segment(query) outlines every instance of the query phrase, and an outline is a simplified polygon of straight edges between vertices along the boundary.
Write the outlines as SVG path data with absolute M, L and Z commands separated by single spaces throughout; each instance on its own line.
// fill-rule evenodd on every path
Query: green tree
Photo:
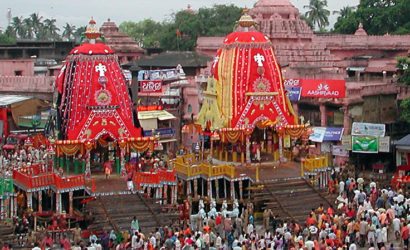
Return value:
M 73 25 L 68 24 L 70 23 L 66 23 L 66 24 L 63 28 L 62 38 L 64 38 L 68 40 L 72 40 L 73 37 L 74 39 L 74 33 L 76 29 L 77 28 Z
M 31 19 L 30 18 L 26 18 L 22 21 L 23 23 L 25 32 L 23 37 L 20 38 L 27 39 L 33 39 L 35 35 L 34 32 L 34 26 Z
M 13 17 L 12 19 L 11 26 L 13 30 L 14 34 L 16 34 L 18 38 L 25 38 L 26 30 L 25 25 L 23 23 L 23 18 L 21 17 Z
M 307 18 L 313 25 L 319 27 L 317 28 L 321 29 L 329 25 L 329 21 L 328 18 L 330 14 L 330 11 L 326 9 L 327 5 L 327 0 L 310 0 L 309 5 L 303 6 L 309 10 L 305 13 L 305 14 Z
M 6 33 L 2 33 L 4 34 L 0 34 L 0 44 L 11 44 L 15 42 L 15 38 L 10 36 Z
M 400 118 L 408 123 L 410 123 L 410 98 L 408 98 L 400 102 L 401 115 Z
M 350 34 L 354 33 L 357 28 L 359 23 L 362 23 L 365 29 L 369 35 L 383 35 L 387 33 L 396 34 L 410 34 L 410 28 L 410 5 L 408 0 L 361 0 L 356 11 L 353 11 L 352 14 L 344 18 L 338 18 L 338 19 L 334 26 L 334 31 L 338 33 Z
M 80 42 L 81 38 L 83 35 L 86 29 L 86 26 L 82 26 L 77 28 L 76 28 L 73 35 L 74 36 L 74 40 L 78 43 Z
M 131 21 L 127 21 L 120 24 L 119 29 L 123 32 L 129 35 L 133 38 L 139 43 L 141 47 L 149 48 L 158 46 L 162 31 L 162 27 L 161 23 L 156 22 L 151 19 L 146 19 L 136 23 Z
M 345 18 L 346 18 L 350 17 L 353 13 L 356 7 L 344 6 L 343 8 L 338 11 L 333 11 L 333 14 L 337 14 L 338 15 L 338 19 Z
M 167 50 L 194 50 L 196 46 L 196 41 L 199 36 L 224 36 L 233 31 L 234 25 L 241 15 L 243 9 L 232 5 L 215 5 L 211 8 L 201 8 L 195 13 L 182 10 L 173 14 L 170 20 L 161 23 L 157 23 L 149 19 L 137 23 L 129 21 L 120 24 L 120 30 L 126 33 L 138 41 L 144 47 L 155 47 L 159 46 Z
M 48 32 L 44 32 L 47 34 L 46 40 L 59 40 L 60 38 L 58 31 L 60 31 L 60 30 L 56 25 L 56 19 L 45 19 L 43 25 L 42 24 L 42 29 L 44 29 Z
M 32 31 L 36 37 L 37 39 L 38 34 L 42 32 L 44 33 L 42 20 L 44 18 L 37 13 L 32 13 L 29 18 L 30 22 L 26 22 L 30 24 L 30 25 L 27 26 L 31 26 Z
M 396 66 L 398 70 L 400 73 L 400 75 L 397 81 L 406 85 L 410 85 L 410 57 L 409 59 L 406 55 L 405 57 L 400 57 L 395 60 L 397 60 L 397 64 Z

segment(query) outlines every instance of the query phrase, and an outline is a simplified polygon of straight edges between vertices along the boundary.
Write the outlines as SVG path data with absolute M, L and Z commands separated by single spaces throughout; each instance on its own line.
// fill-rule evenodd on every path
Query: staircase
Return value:
M 149 233 L 153 231 L 158 227 L 172 225 L 178 217 L 178 214 L 176 210 L 168 205 L 161 205 L 153 200 L 142 196 L 143 195 L 138 193 L 136 194 L 128 194 L 104 196 L 100 196 L 95 200 L 88 203 L 86 207 L 86 212 L 91 211 L 95 219 L 89 229 L 93 231 L 109 230 L 122 231 L 126 231 L 130 229 L 131 222 L 134 216 L 139 220 L 140 229 L 141 229 L 143 233 Z
M 331 196 L 327 195 L 326 190 L 317 190 L 306 180 L 300 177 L 299 179 L 260 183 L 262 186 L 258 189 L 253 189 L 252 197 L 254 201 L 260 203 L 262 211 L 263 209 L 270 208 L 275 215 L 279 215 L 280 219 L 285 220 L 293 220 L 297 221 L 303 225 L 309 215 L 312 208 L 317 208 L 321 203 L 326 208 L 333 204 L 335 197 L 334 195 Z
M 14 232 L 14 228 L 7 222 L 4 221 L 0 222 L 0 242 L 6 244 L 11 244 L 15 250 L 15 248 L 19 248 L 21 243 L 26 242 L 26 239 L 27 235 L 25 234 L 16 235 Z

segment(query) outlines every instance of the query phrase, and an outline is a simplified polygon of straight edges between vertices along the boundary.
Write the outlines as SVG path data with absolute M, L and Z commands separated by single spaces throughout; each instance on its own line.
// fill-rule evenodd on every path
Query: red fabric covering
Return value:
M 226 96 L 227 91 L 232 92 L 232 109 L 230 114 L 223 113 L 227 108 L 221 108 L 222 116 L 229 118 L 229 127 L 234 128 L 244 127 L 253 128 L 260 122 L 270 121 L 274 122 L 279 119 L 277 126 L 292 125 L 296 123 L 294 117 L 289 111 L 290 102 L 285 99 L 287 99 L 282 75 L 280 66 L 275 57 L 273 48 L 268 38 L 260 32 L 256 31 L 251 31 L 247 32 L 235 32 L 228 35 L 224 40 L 221 48 L 217 53 L 212 69 L 215 78 L 222 85 L 220 93 Z M 226 97 L 222 97 L 222 102 L 226 102 Z M 222 103 L 221 105 L 229 106 L 231 105 Z
M 70 51 L 70 55 L 77 54 L 96 55 L 98 54 L 103 55 L 110 54 L 114 54 L 115 52 L 106 45 L 102 43 L 91 44 L 89 43 L 85 43 L 81 45 L 76 47 Z
M 141 137 L 141 130 L 134 127 L 131 105 L 132 105 L 125 79 L 119 64 L 112 50 L 106 45 L 100 43 L 98 44 L 83 44 L 74 49 L 64 65 L 57 79 L 56 85 L 61 96 L 61 103 L 59 107 L 60 117 L 62 118 L 61 129 L 67 140 L 87 139 L 91 140 L 96 139 L 103 135 L 108 135 L 113 139 L 132 137 Z M 86 51 L 91 51 L 94 53 L 90 54 Z
M 270 41 L 269 38 L 262 33 L 257 31 L 251 31 L 247 32 L 234 32 L 230 34 L 224 39 L 223 43 L 224 45 L 233 44 L 238 43 L 236 44 L 243 43 L 250 43 L 254 44 L 259 43 L 267 43 Z

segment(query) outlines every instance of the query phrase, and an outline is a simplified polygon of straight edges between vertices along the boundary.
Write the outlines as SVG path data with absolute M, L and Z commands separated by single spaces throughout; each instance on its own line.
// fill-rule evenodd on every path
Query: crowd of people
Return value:
M 142 233 L 140 226 L 136 217 L 132 220 L 129 230 L 120 233 L 104 232 L 98 237 L 93 234 L 87 239 L 83 239 L 78 235 L 73 234 L 72 246 L 64 238 L 58 243 L 61 249 L 88 249 L 92 250 L 131 249 L 229 249 L 270 249 L 285 250 L 300 249 L 315 250 L 346 249 L 353 250 L 357 249 L 384 250 L 407 249 L 409 237 L 409 200 L 405 198 L 402 190 L 378 187 L 376 183 L 371 181 L 367 183 L 362 179 L 344 178 L 340 177 L 333 179 L 334 183 L 330 185 L 330 192 L 337 192 L 337 198 L 334 207 L 321 205 L 312 209 L 305 222 L 301 223 L 293 220 L 283 220 L 277 216 L 272 216 L 272 211 L 265 211 L 263 218 L 263 223 L 255 225 L 254 211 L 251 203 L 246 206 L 238 218 L 224 218 L 222 214 L 218 213 L 214 216 L 207 216 L 204 220 L 194 221 L 184 227 L 168 228 L 170 227 L 159 228 L 147 234 Z M 47 240 L 43 239 L 41 243 L 46 244 Z

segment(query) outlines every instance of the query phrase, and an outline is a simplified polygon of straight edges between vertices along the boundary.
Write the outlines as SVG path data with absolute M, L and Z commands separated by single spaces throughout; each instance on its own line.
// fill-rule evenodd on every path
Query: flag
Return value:
M 179 29 L 176 30 L 176 34 L 178 37 L 182 37 L 182 35 Z

